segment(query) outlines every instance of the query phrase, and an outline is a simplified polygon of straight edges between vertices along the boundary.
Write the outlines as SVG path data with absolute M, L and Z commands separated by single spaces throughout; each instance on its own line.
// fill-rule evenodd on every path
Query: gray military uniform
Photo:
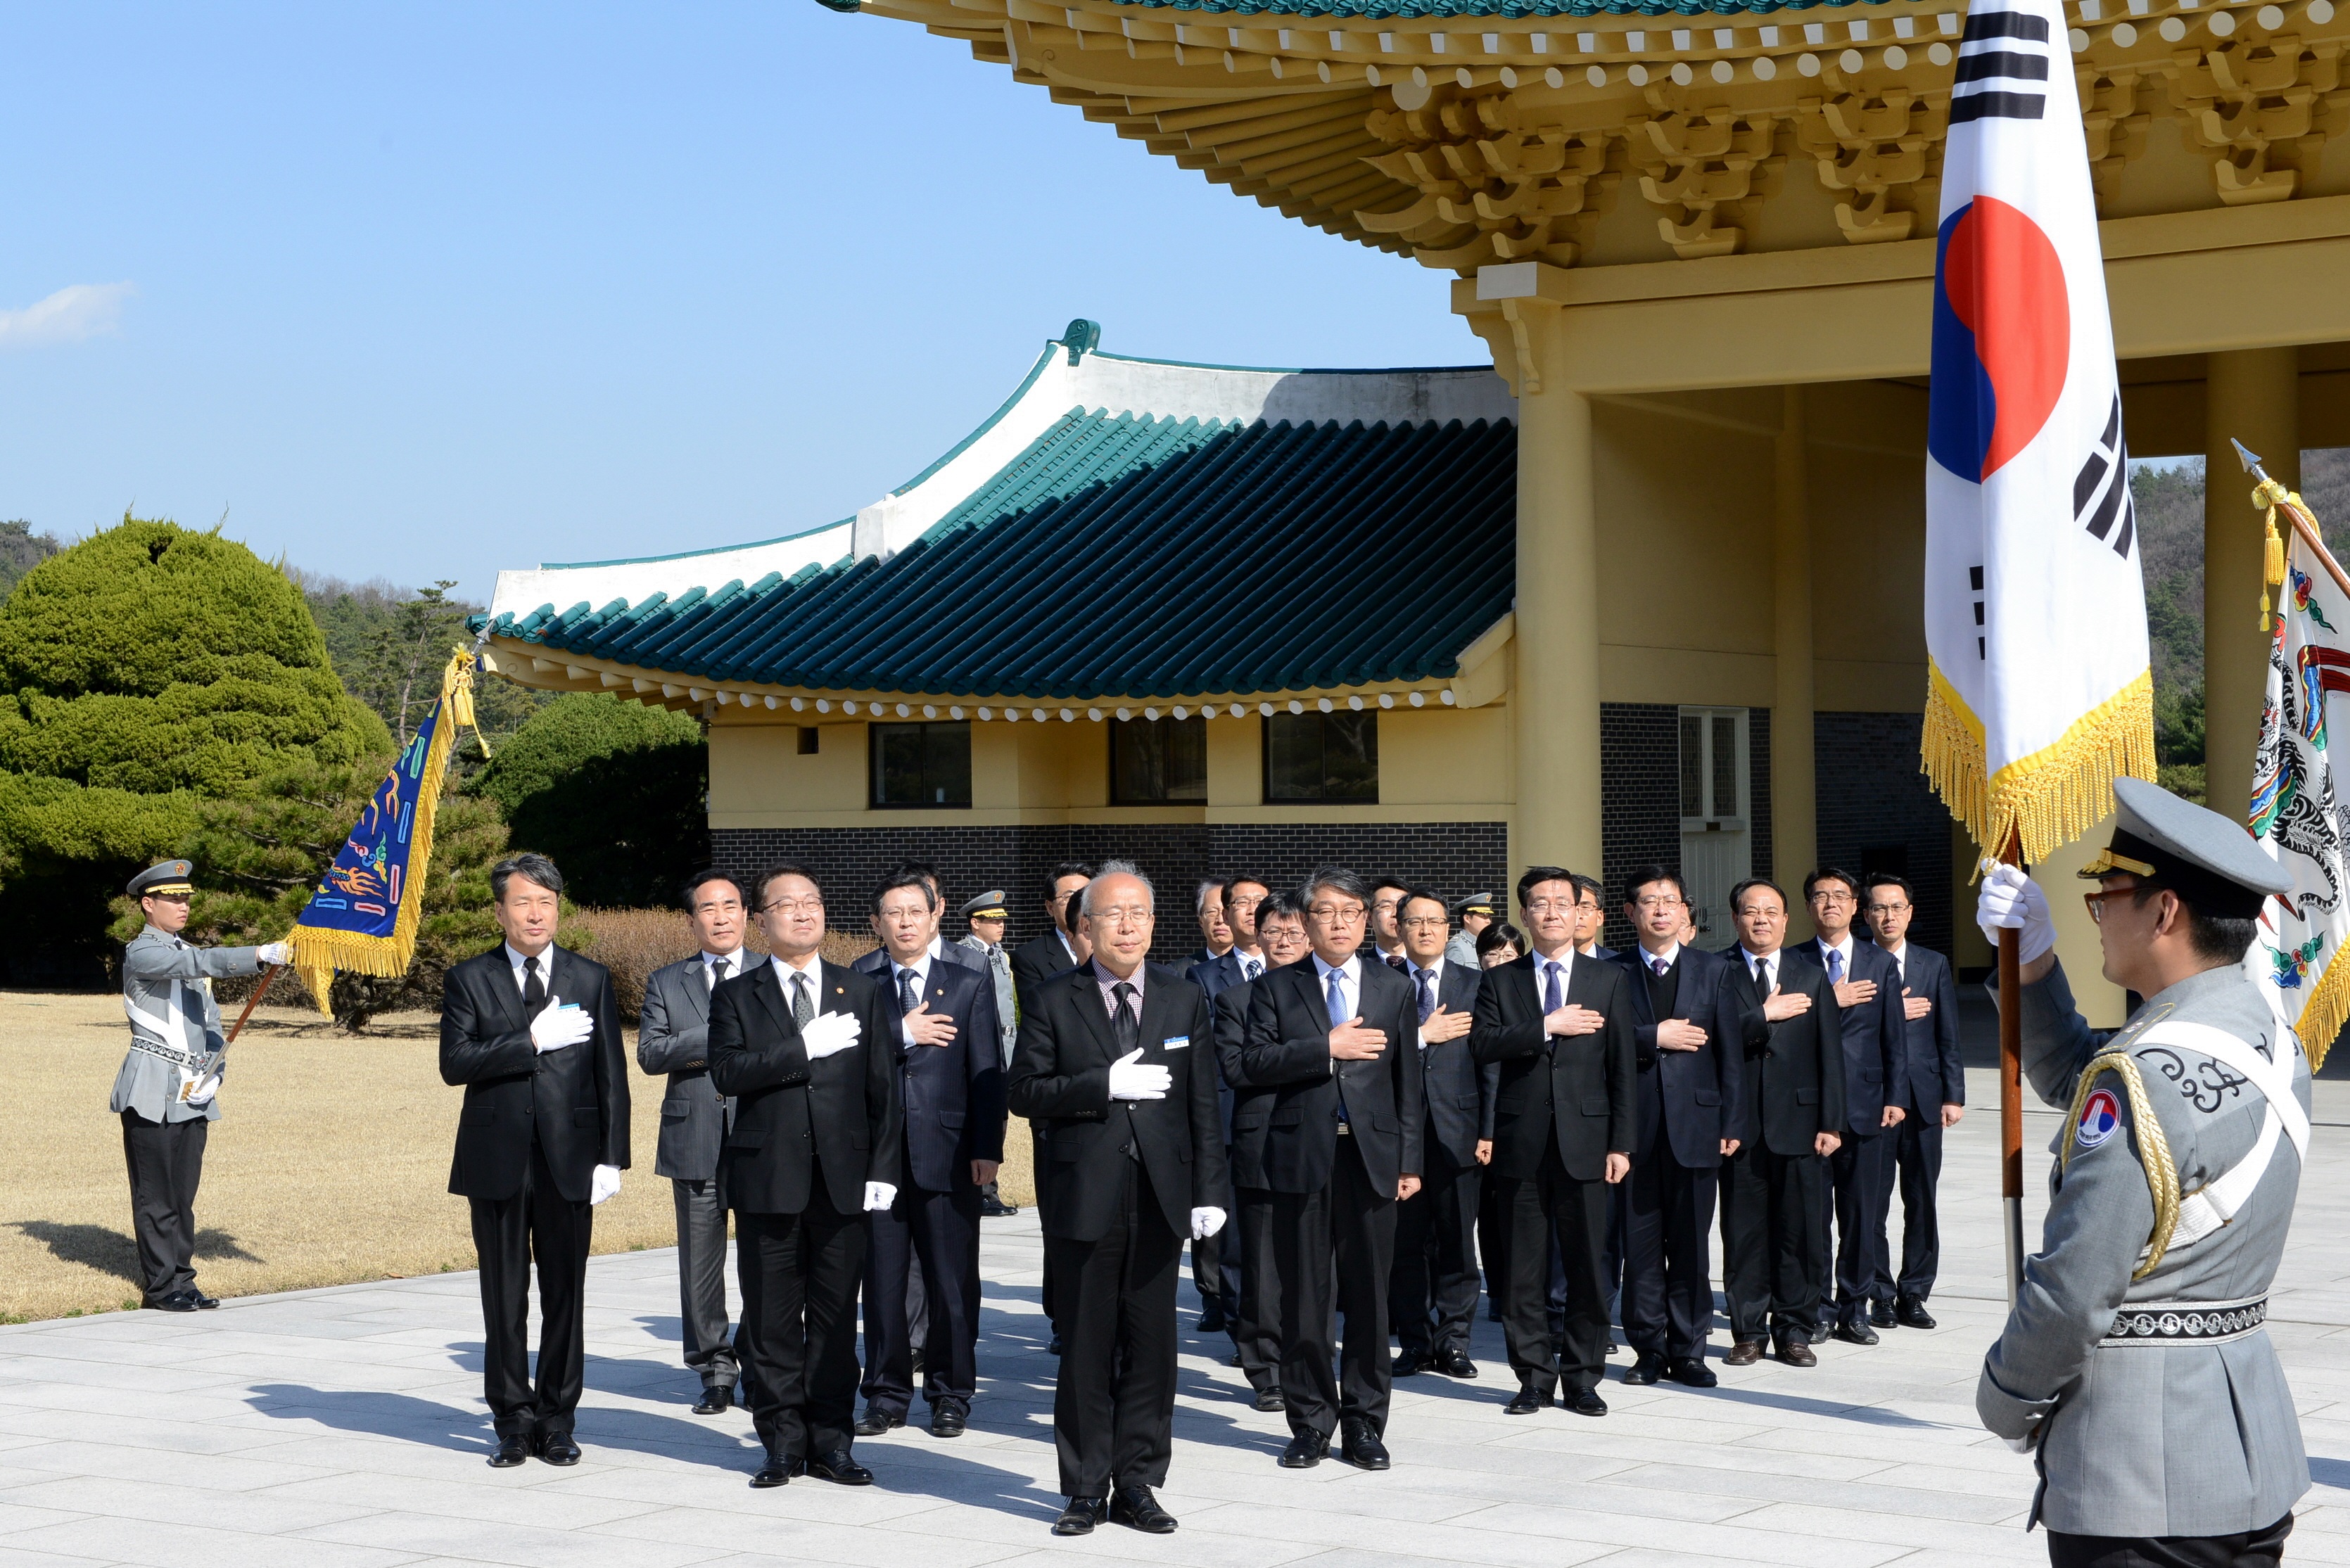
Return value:
M 957 940 L 957 945 L 981 955 L 993 983 L 1000 1031 L 1002 1056 L 1005 1068 L 1009 1068 L 1018 1033 L 1018 1010 L 1009 957 L 999 944 L 987 944 L 974 935 L 968 934 Z
M 2311 1099 L 2306 1059 L 2237 965 L 2195 974 L 2149 999 L 2110 1040 L 2085 1026 L 2061 968 L 2020 992 L 2022 1068 L 2043 1100 L 2070 1113 L 2058 1132 L 2042 1251 L 2027 1260 L 2019 1297 L 1980 1377 L 1976 1407 L 1986 1428 L 2011 1440 L 2033 1436 L 2041 1482 L 2033 1517 L 2054 1532 L 2109 1537 L 2223 1536 L 2261 1530 L 2278 1521 L 2312 1484 L 2291 1393 L 2262 1321 L 2293 1210 L 2302 1162 L 2291 1138 L 2275 1138 L 2266 1168 L 2230 1220 L 2194 1241 L 2184 1224 L 2147 1278 L 2132 1282 L 2157 1225 L 2144 1135 L 2123 1075 L 2107 1066 L 2085 1086 L 2079 1077 L 2100 1050 L 2129 1054 L 2175 1167 L 2178 1190 L 2190 1198 L 2251 1156 L 2269 1113 L 2262 1090 L 2212 1057 L 2162 1040 L 2165 1025 L 2205 1025 L 2251 1044 L 2271 1063 L 2279 1048 L 2290 1054 L 2292 1091 L 2305 1114 Z
M 109 1110 L 134 1112 L 149 1122 L 161 1123 L 218 1118 L 217 1098 L 202 1106 L 190 1106 L 179 1098 L 183 1085 L 198 1075 L 209 1056 L 225 1049 L 218 1006 L 208 982 L 212 978 L 251 977 L 262 970 L 257 947 L 199 949 L 151 928 L 145 928 L 127 945 L 123 963 L 123 995 L 133 1040 L 116 1078 Z

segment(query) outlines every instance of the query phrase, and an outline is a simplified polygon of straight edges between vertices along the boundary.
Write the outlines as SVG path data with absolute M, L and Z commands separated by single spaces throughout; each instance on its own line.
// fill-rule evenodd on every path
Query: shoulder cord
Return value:
M 2154 1224 L 2144 1261 L 2132 1272 L 2132 1283 L 2143 1280 L 2154 1271 L 2168 1249 L 2179 1218 L 2180 1190 L 2174 1161 L 2137 1062 L 2126 1053 L 2112 1052 L 2092 1058 L 2078 1078 L 2059 1155 L 2059 1171 L 2068 1168 L 2085 1104 L 2100 1074 L 2110 1070 L 2121 1079 L 2129 1101 L 2132 1121 L 2155 1211 Z

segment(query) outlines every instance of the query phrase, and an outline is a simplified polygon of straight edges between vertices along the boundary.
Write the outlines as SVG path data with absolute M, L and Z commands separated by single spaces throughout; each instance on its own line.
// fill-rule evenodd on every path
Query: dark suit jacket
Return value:
M 1016 997 L 1024 1011 L 1029 992 L 1045 981 L 1069 971 L 1072 966 L 1060 932 L 1049 929 L 1024 943 L 1012 952 L 1010 959 Z
M 1965 1082 L 1960 1039 L 1955 980 L 1947 957 L 1910 942 L 1905 945 L 1906 985 L 1911 994 L 1932 1002 L 1932 1010 L 1923 1020 L 1903 1020 L 1903 1066 L 1908 1096 L 1902 1103 L 1915 1114 L 1938 1118 L 1941 1104 L 1965 1104 Z
M 1885 1106 L 1907 1105 L 1905 1061 L 1907 1027 L 1900 999 L 1901 981 L 1898 967 L 1885 950 L 1855 937 L 1849 981 L 1873 981 L 1878 989 L 1872 1002 L 1841 1012 L 1846 1075 L 1846 1108 L 1850 1130 L 1864 1137 L 1881 1133 Z M 1825 973 L 1824 952 L 1814 939 L 1785 951 Z
M 1734 1040 L 1726 1040 L 1720 1027 L 1720 992 L 1732 968 L 1721 956 L 1682 945 L 1676 955 L 1676 992 L 1670 1016 L 1695 1023 L 1707 1032 L 1707 1043 L 1696 1052 L 1665 1050 L 1659 1046 L 1646 954 L 1638 947 L 1618 954 L 1615 961 L 1624 969 L 1634 1016 L 1638 1058 L 1637 1152 L 1647 1154 L 1661 1133 L 1679 1166 L 1708 1169 L 1720 1165 L 1720 1146 L 1736 1112 L 1742 1080 L 1743 1053 Z
M 1576 956 L 1569 965 L 1565 1000 L 1603 1014 L 1604 1026 L 1592 1035 L 1554 1038 L 1546 1033 L 1534 954 L 1528 953 L 1509 964 L 1484 971 L 1471 1043 L 1477 1061 L 1501 1064 L 1492 1170 L 1509 1179 L 1531 1179 L 1538 1174 L 1545 1149 L 1555 1137 L 1565 1171 L 1578 1181 L 1604 1179 L 1608 1152 L 1630 1154 L 1634 1147 L 1636 1050 L 1631 1001 L 1623 994 L 1626 974 L 1615 962 Z
M 895 1059 L 897 1011 L 871 978 L 827 961 L 821 965 L 817 1012 L 854 1014 L 861 1023 L 858 1044 L 818 1061 L 809 1059 L 774 963 L 765 961 L 720 985 L 712 994 L 708 1045 L 711 1079 L 719 1091 L 736 1096 L 738 1112 L 723 1155 L 731 1206 L 756 1213 L 797 1214 L 808 1210 L 819 1165 L 832 1209 L 842 1215 L 859 1215 L 868 1180 L 903 1186 L 902 1113 Z
M 1270 1189 L 1264 1172 L 1264 1153 L 1272 1111 L 1280 1091 L 1273 1086 L 1238 1085 L 1231 1081 L 1245 1045 L 1251 994 L 1263 981 L 1262 974 L 1257 981 L 1242 981 L 1215 992 L 1211 1005 L 1218 1072 L 1225 1105 L 1225 1132 L 1232 1181 L 1236 1186 L 1260 1190 Z
M 1272 1089 L 1272 1100 L 1234 1116 L 1235 1142 L 1257 1131 L 1243 1116 L 1265 1114 L 1262 1166 L 1270 1190 L 1295 1194 L 1320 1191 L 1330 1180 L 1338 1142 L 1337 1112 L 1343 1092 L 1351 1134 L 1373 1185 L 1391 1201 L 1399 1176 L 1422 1174 L 1426 1114 L 1422 1076 L 1417 1053 L 1417 1010 L 1412 986 L 1367 946 L 1359 953 L 1357 1010 L 1367 1026 L 1382 1032 L 1386 1046 L 1376 1059 L 1338 1061 L 1329 1054 L 1329 1016 L 1317 967 L 1312 958 L 1270 971 L 1250 988 L 1246 1025 L 1236 1057 L 1222 1064 L 1236 1089 Z
M 1474 1167 L 1475 1143 L 1493 1137 L 1501 1073 L 1499 1063 L 1479 1064 L 1472 1053 L 1471 1035 L 1464 1034 L 1451 1041 L 1435 1044 L 1419 1052 L 1428 1127 L 1427 1142 L 1441 1147 L 1456 1167 Z M 1483 975 L 1479 969 L 1441 961 L 1436 988 L 1438 1003 L 1449 1012 L 1473 1017 Z M 1412 990 L 1417 1015 L 1417 986 L 1408 972 L 1404 977 Z
M 445 1084 L 465 1086 L 449 1186 L 452 1194 L 487 1199 L 511 1199 L 523 1189 L 535 1132 L 561 1196 L 574 1203 L 588 1199 L 595 1166 L 629 1166 L 629 1091 L 616 1001 L 605 967 L 560 947 L 550 948 L 548 994 L 586 1008 L 595 1026 L 588 1040 L 541 1054 L 532 1044 L 519 989 L 503 944 L 452 967 L 445 976 L 439 1064 Z
M 1815 1136 L 1824 1130 L 1846 1138 L 1845 1073 L 1841 1069 L 1842 1023 L 1834 993 L 1823 970 L 1791 959 L 1783 949 L 1779 970 L 1780 990 L 1811 996 L 1814 1007 L 1802 1016 L 1773 1023 L 1763 1018 L 1763 995 L 1756 987 L 1741 949 L 1734 947 L 1721 954 L 1731 971 L 1720 989 L 1721 1034 L 1740 1043 L 1745 1058 L 1739 1114 L 1731 1131 L 1748 1148 L 1759 1144 L 1782 1157 L 1811 1155 Z
M 987 962 L 983 954 L 955 941 L 941 941 L 938 959 L 983 974 L 987 972 Z M 890 963 L 885 945 L 859 955 L 849 966 L 857 971 L 870 976 L 882 976 L 888 972 Z
M 722 1145 L 732 1120 L 733 1102 L 712 1086 L 706 1067 L 710 993 L 700 955 L 657 970 L 648 978 L 641 1012 L 637 1062 L 647 1075 L 667 1075 L 655 1170 L 662 1178 L 707 1180 L 716 1176 Z M 738 970 L 767 961 L 746 948 L 737 952 Z
M 1241 954 L 1235 950 L 1229 950 L 1224 955 L 1192 964 L 1186 977 L 1201 988 L 1213 1008 L 1225 993 L 1250 983 L 1243 978 Z M 1218 1069 L 1220 1110 L 1227 1147 L 1233 1142 L 1237 1091 L 1223 1071 L 1221 1041 L 1222 1012 L 1213 1011 L 1219 1033 Z M 1243 999 L 1240 1024 L 1243 1028 L 1245 1002 Z M 1260 975 L 1266 964 L 1260 950 Z
M 1050 1127 L 1045 1169 L 1037 1174 L 1047 1236 L 1084 1242 L 1100 1241 L 1114 1221 L 1128 1158 L 1139 1158 L 1169 1225 L 1180 1238 L 1189 1238 L 1191 1208 L 1228 1206 L 1224 1147 L 1217 1114 L 1209 1003 L 1201 991 L 1168 966 L 1145 966 L 1139 1017 L 1143 1063 L 1168 1067 L 1172 1081 L 1165 1098 L 1115 1102 L 1109 1097 L 1109 1068 L 1119 1054 L 1092 964 L 1043 983 L 1024 1003 L 1009 1088 L 1011 1110 Z
M 899 1076 L 907 1177 L 915 1187 L 936 1193 L 971 1185 L 971 1160 L 1001 1161 L 1005 1121 L 1004 1082 L 993 977 L 967 966 L 931 961 L 923 999 L 931 1012 L 947 1015 L 958 1029 L 954 1040 L 943 1046 L 905 1045 L 901 1026 L 893 1022 L 889 1040 Z M 892 1019 L 902 1018 L 893 974 L 874 977 L 889 1001 Z

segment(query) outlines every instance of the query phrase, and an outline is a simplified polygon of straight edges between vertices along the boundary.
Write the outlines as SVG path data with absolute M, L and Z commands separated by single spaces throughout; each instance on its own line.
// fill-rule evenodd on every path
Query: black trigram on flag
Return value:
M 1976 11 L 1967 17 L 1954 78 L 1949 121 L 1954 126 L 1981 119 L 2003 118 L 2037 120 L 2043 117 L 2050 72 L 2050 26 L 2044 17 L 2019 11 Z
M 2105 431 L 2076 476 L 2073 496 L 2074 514 L 2090 535 L 2102 542 L 2109 539 L 2116 554 L 2127 559 L 2134 543 L 2134 503 L 2130 492 L 2126 443 L 2122 439 L 2121 408 L 2116 393 Z

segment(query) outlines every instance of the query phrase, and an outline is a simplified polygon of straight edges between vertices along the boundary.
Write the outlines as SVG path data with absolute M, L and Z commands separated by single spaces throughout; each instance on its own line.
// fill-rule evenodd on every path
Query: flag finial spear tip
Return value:
M 2247 448 L 2241 441 L 2230 439 L 2230 443 L 2237 454 L 2244 471 L 2261 478 L 2265 478 L 2260 457 Z

